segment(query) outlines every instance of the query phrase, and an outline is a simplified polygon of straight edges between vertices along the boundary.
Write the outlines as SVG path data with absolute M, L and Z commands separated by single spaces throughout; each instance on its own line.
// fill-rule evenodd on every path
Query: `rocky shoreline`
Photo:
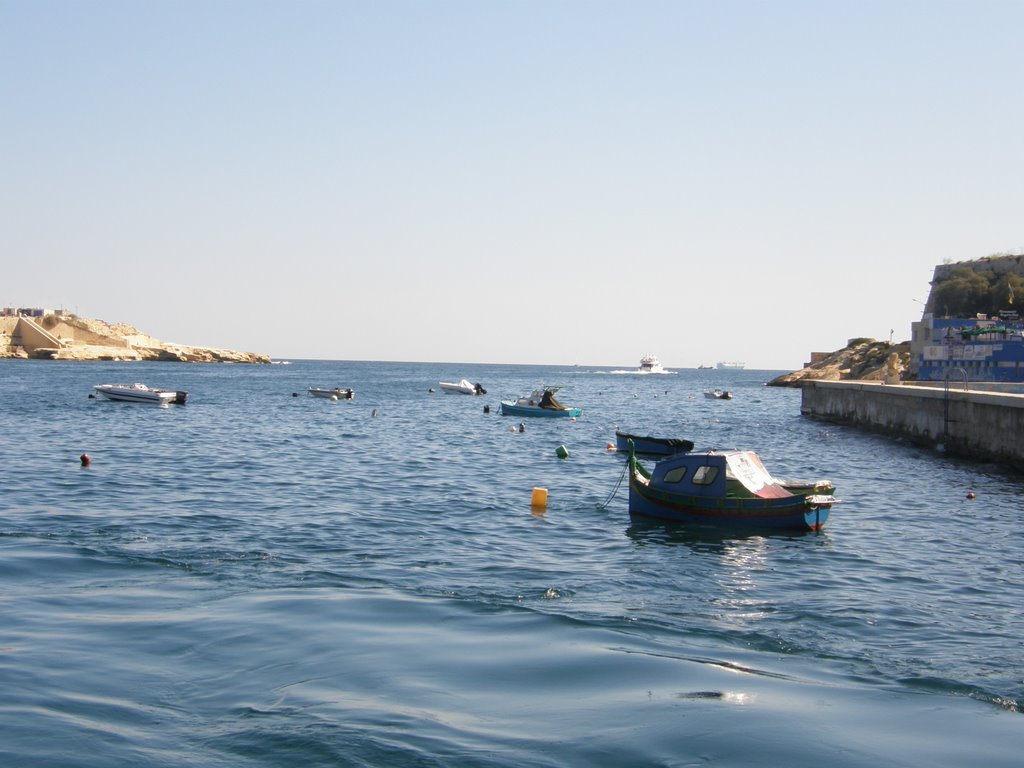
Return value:
M 84 318 L 66 314 L 47 314 L 40 317 L 0 317 L 0 358 L 44 359 L 86 361 L 112 360 L 135 361 L 207 362 L 263 364 L 272 362 L 270 357 L 264 354 L 164 342 L 141 332 L 133 326 L 123 323 L 113 324 L 100 320 Z
M 804 380 L 838 381 L 842 380 L 883 381 L 897 377 L 909 368 L 910 356 L 910 342 L 894 343 L 865 338 L 851 340 L 846 347 L 827 355 L 820 356 L 800 370 L 780 376 L 768 382 L 768 386 L 799 387 Z

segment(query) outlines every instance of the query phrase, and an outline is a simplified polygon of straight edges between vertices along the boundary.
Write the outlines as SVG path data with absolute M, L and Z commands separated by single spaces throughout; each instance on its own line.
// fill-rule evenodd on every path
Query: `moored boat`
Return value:
M 703 396 L 713 399 L 722 399 L 727 400 L 732 399 L 731 391 L 726 390 L 716 389 L 709 391 L 705 391 Z
M 501 415 L 506 416 L 566 417 L 579 417 L 582 413 L 582 408 L 562 405 L 555 397 L 558 387 L 546 387 L 542 389 L 536 389 L 528 395 L 515 400 L 501 401 Z
M 630 441 L 632 441 L 635 453 L 655 455 L 671 455 L 678 453 L 692 451 L 694 444 L 691 440 L 675 438 L 663 438 L 626 433 L 616 430 L 616 450 L 626 452 L 630 450 Z
M 741 370 L 745 368 L 745 362 L 735 361 L 730 362 L 724 361 L 716 362 L 717 369 L 734 370 Z
M 157 404 L 183 404 L 187 401 L 188 393 L 183 391 L 170 390 L 150 387 L 141 383 L 132 384 L 103 384 L 94 386 L 94 390 L 108 399 L 118 401 Z
M 828 519 L 832 505 L 838 501 L 833 497 L 834 487 L 830 482 L 784 484 L 771 476 L 754 451 L 715 451 L 677 454 L 658 461 L 650 471 L 640 464 L 633 449 L 628 461 L 630 514 L 683 523 L 736 527 L 784 529 L 798 531 L 821 530 Z
M 445 394 L 486 395 L 486 390 L 478 383 L 474 384 L 466 379 L 462 379 L 458 382 L 439 382 L 439 386 Z
M 330 399 L 341 400 L 352 400 L 355 396 L 353 388 L 321 388 L 309 387 L 307 391 L 311 396 Z

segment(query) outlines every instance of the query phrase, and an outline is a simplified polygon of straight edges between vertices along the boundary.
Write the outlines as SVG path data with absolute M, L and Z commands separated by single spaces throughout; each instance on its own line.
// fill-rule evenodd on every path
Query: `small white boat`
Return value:
M 486 394 L 486 390 L 478 383 L 474 384 L 466 379 L 462 379 L 458 382 L 439 382 L 439 386 L 445 394 L 454 394 L 477 395 Z
M 741 370 L 745 368 L 745 362 L 737 361 L 722 361 L 715 363 L 718 370 Z
M 717 389 L 709 391 L 705 391 L 703 395 L 707 398 L 729 400 L 733 398 L 730 391 L 726 390 Z
M 188 396 L 188 392 L 153 388 L 141 383 L 132 384 L 103 384 L 93 386 L 96 392 L 111 400 L 130 402 L 138 402 L 156 404 L 166 404 L 170 403 L 185 404 Z
M 329 399 L 340 400 L 352 400 L 355 396 L 354 390 L 350 388 L 319 388 L 309 387 L 307 391 L 311 396 Z
M 637 372 L 641 374 L 656 374 L 669 373 L 669 371 L 665 370 L 657 357 L 652 354 L 647 354 L 641 358 L 638 370 Z

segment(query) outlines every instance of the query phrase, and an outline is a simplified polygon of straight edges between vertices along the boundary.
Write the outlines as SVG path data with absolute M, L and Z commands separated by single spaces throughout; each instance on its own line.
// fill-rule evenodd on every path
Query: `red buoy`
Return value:
M 80 457 L 81 466 L 85 467 L 91 465 L 91 458 L 88 454 L 84 453 Z
M 972 491 L 968 491 L 966 495 L 967 500 L 972 500 L 976 498 L 975 493 Z

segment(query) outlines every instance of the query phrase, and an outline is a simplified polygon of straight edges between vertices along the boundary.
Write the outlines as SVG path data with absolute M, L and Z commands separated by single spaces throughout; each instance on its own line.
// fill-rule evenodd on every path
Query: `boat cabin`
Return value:
M 721 452 L 714 451 L 678 455 L 658 462 L 651 473 L 650 484 L 678 494 L 713 497 L 735 497 L 784 498 L 794 495 L 769 474 L 756 454 L 751 451 L 733 451 Z

